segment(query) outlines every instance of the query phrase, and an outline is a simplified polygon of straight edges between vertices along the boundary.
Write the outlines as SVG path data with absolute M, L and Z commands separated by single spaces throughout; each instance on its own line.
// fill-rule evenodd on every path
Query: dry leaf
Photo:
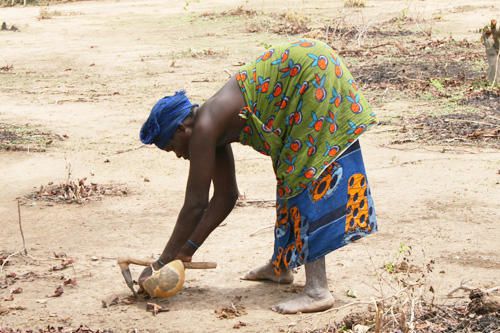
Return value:
M 63 285 L 67 285 L 76 286 L 77 284 L 77 280 L 74 278 L 69 278 L 65 280 L 64 279 Z
M 58 286 L 55 290 L 53 295 L 47 297 L 60 297 L 64 292 L 64 290 L 62 286 Z
M 135 297 L 131 296 L 121 297 L 116 295 L 112 295 L 103 300 L 101 300 L 102 306 L 104 308 L 105 308 L 116 305 L 129 305 L 134 304 L 138 301 Z
M 242 327 L 246 326 L 248 325 L 244 322 L 240 321 L 234 325 L 233 328 L 234 329 L 238 329 Z
M 23 292 L 23 289 L 20 287 L 17 288 L 11 291 L 12 294 L 19 294 Z
M 55 252 L 53 253 L 55 258 L 66 258 L 67 256 L 67 254 L 63 252 L 60 252 L 58 253 Z M 51 183 L 53 182 L 50 182 L 49 185 L 53 185 Z
M 148 312 L 152 312 L 154 316 L 161 312 L 167 312 L 171 310 L 162 306 L 155 303 L 149 303 L 148 301 L 146 308 L 146 309 Z

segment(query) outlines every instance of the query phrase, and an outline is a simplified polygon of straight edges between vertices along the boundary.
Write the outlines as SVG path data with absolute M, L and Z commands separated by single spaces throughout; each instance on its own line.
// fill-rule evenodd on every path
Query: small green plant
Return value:
M 401 263 L 401 258 L 403 258 L 411 254 L 411 247 L 409 246 L 404 243 L 400 243 L 397 253 L 397 254 L 393 260 L 389 262 L 384 264 L 383 268 L 387 273 L 392 274 L 396 272 L 398 270 Z
M 184 11 L 188 11 L 189 9 L 190 4 L 193 3 L 197 3 L 201 0 L 185 0 L 184 3 L 183 9 Z
M 272 44 L 267 43 L 263 41 L 262 41 L 257 45 L 264 47 L 265 49 L 269 49 L 272 48 Z
M 445 89 L 442 80 L 438 79 L 431 78 L 430 81 L 431 85 L 440 93 L 444 93 L 445 91 Z
M 395 266 L 393 262 L 389 262 L 391 263 L 386 263 L 384 266 L 385 271 L 389 273 L 394 273 L 395 271 Z

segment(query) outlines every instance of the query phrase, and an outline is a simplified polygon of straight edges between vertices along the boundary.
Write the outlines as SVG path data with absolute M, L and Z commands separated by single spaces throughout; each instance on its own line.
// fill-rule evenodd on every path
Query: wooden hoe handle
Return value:
M 184 267 L 187 269 L 213 269 L 217 267 L 217 263 L 213 262 L 183 262 Z
M 149 266 L 156 260 L 152 259 L 140 259 L 129 257 L 120 257 L 117 261 L 122 270 L 127 269 L 130 264 L 133 264 L 143 266 Z M 217 267 L 217 263 L 213 262 L 183 262 L 184 267 L 187 269 L 213 269 Z

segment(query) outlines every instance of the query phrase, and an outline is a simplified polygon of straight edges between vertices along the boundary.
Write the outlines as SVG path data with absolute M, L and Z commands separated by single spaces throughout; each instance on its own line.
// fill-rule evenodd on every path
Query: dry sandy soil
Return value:
M 264 31 L 249 33 L 244 16 L 210 17 L 199 15 L 233 9 L 241 3 L 227 0 L 206 0 L 187 2 L 146 1 L 86 1 L 51 6 L 46 14 L 51 18 L 39 20 L 40 7 L 0 8 L 0 20 L 17 26 L 20 32 L 0 31 L 0 66 L 13 65 L 0 73 L 0 123 L 31 126 L 45 132 L 68 136 L 47 146 L 45 152 L 21 151 L 0 151 L 0 250 L 5 256 L 22 249 L 16 198 L 26 196 L 41 185 L 65 181 L 70 163 L 73 179 L 87 177 L 89 182 L 126 184 L 129 195 L 109 197 L 79 205 L 25 200 L 20 211 L 29 256 L 13 256 L 0 274 L 2 284 L 12 271 L 19 277 L 34 272 L 0 290 L 0 307 L 9 311 L 0 315 L 0 327 L 28 329 L 48 326 L 107 328 L 117 331 L 182 332 L 229 332 L 240 321 L 246 324 L 238 329 L 245 332 L 268 332 L 313 330 L 342 319 L 353 307 L 314 316 L 277 314 L 269 310 L 272 304 L 289 297 L 304 283 L 303 270 L 299 270 L 294 287 L 242 281 L 238 277 L 271 256 L 273 237 L 271 229 L 261 229 L 274 224 L 274 211 L 271 205 L 238 207 L 212 235 L 194 259 L 219 262 L 217 270 L 189 271 L 184 291 L 162 304 L 171 310 L 154 316 L 145 310 L 146 302 L 102 308 L 102 300 L 117 294 L 123 298 L 129 294 L 113 258 L 123 255 L 157 256 L 167 241 L 183 201 L 188 162 L 149 147 L 139 149 L 138 131 L 156 99 L 184 87 L 195 101 L 207 100 L 237 69 L 238 63 L 249 61 L 267 45 L 298 38 Z M 471 287 L 494 288 L 500 280 L 499 241 L 499 146 L 433 144 L 418 141 L 402 144 L 393 143 L 399 117 L 414 113 L 439 114 L 447 104 L 442 99 L 420 98 L 403 92 L 371 90 L 366 91 L 382 121 L 394 126 L 381 125 L 363 137 L 364 156 L 376 202 L 380 233 L 327 255 L 329 282 L 339 307 L 353 300 L 346 295 L 352 289 L 360 301 L 381 297 L 374 286 L 380 284 L 376 272 L 397 255 L 401 243 L 412 247 L 414 260 L 419 263 L 435 260 L 435 270 L 428 276 L 439 299 L 446 303 L 446 294 L 465 280 Z M 500 9 L 497 1 L 418 1 L 371 0 L 364 9 L 345 9 L 340 1 L 244 1 L 245 7 L 276 15 L 292 9 L 314 17 L 316 23 L 343 15 L 353 22 L 371 26 L 404 15 L 422 19 L 422 25 L 432 24 L 434 40 L 450 36 L 470 41 L 482 54 L 478 31 Z M 270 160 L 246 147 L 234 145 L 239 190 L 249 199 L 272 200 L 275 194 Z M 219 319 L 214 311 L 232 303 L 242 305 L 247 313 L 235 319 Z M 53 254 L 63 252 L 76 262 L 62 271 L 50 271 L 59 261 Z M 64 293 L 58 297 L 48 297 L 67 278 L 77 279 L 77 286 L 64 286 Z M 22 287 L 22 291 L 8 301 L 11 290 Z M 482 57 L 478 67 L 485 69 Z

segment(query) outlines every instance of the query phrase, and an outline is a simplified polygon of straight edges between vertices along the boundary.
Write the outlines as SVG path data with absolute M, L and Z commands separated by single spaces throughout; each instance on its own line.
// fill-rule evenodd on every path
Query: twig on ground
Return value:
M 128 152 L 134 151 L 142 148 L 147 147 L 147 145 L 140 145 L 140 146 L 128 149 L 122 150 L 120 150 L 116 151 L 115 155 L 116 155 Z
M 474 288 L 470 288 L 465 285 L 470 282 L 472 281 L 470 280 L 465 280 L 467 281 L 462 280 L 459 287 L 455 288 L 448 293 L 447 296 L 450 297 L 456 292 L 459 290 L 471 291 Z
M 18 250 L 20 251 L 17 251 L 7 256 L 3 261 L 2 265 L 0 267 L 0 273 L 4 272 L 3 271 L 4 266 L 10 261 L 10 258 L 21 253 L 22 251 L 23 250 Z
M 485 290 L 485 293 L 490 293 L 494 292 L 498 290 L 500 290 L 500 286 L 495 286 L 497 287 L 490 288 Z
M 249 235 L 251 237 L 255 236 L 256 235 L 262 231 L 273 228 L 274 226 L 275 225 L 272 225 L 268 226 L 260 228 L 254 232 Z
M 18 219 L 20 231 L 23 243 L 23 251 L 26 256 L 28 253 L 26 247 L 24 235 L 22 227 L 21 218 L 20 202 L 21 201 L 17 200 L 18 214 Z
M 23 244 L 23 248 L 22 249 L 8 255 L 3 261 L 1 266 L 0 267 L 0 273 L 4 272 L 3 271 L 4 266 L 9 262 L 11 258 L 19 254 L 26 255 L 24 256 L 29 256 L 26 247 L 24 235 L 22 227 L 21 215 L 20 206 L 20 202 L 21 201 L 17 200 L 18 216 L 18 221 L 21 235 Z

